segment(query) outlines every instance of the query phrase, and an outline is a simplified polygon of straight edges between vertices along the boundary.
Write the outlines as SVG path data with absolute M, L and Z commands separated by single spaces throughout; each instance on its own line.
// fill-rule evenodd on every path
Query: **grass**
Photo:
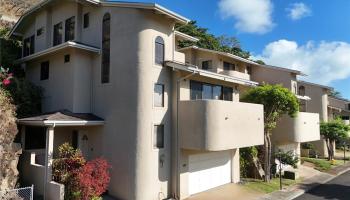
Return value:
M 338 166 L 344 164 L 344 162 L 343 160 L 339 160 L 329 161 L 327 159 L 323 159 L 309 158 L 302 157 L 301 160 L 303 162 L 309 162 L 315 165 L 315 169 L 321 171 L 327 171 L 331 169 L 336 166 Z
M 261 180 L 253 179 L 244 179 L 244 187 L 245 187 L 251 190 L 257 191 L 263 193 L 270 193 L 279 190 L 280 188 L 279 178 L 274 178 L 268 183 Z M 283 188 L 291 186 L 296 184 L 300 182 L 302 180 L 298 179 L 299 180 L 282 179 Z

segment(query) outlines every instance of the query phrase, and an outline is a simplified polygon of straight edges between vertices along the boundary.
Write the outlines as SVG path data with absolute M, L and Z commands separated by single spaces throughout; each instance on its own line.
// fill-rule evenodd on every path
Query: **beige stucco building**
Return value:
M 188 40 L 196 41 L 197 39 L 174 30 L 174 25 L 188 23 L 187 19 L 156 4 L 146 3 L 111 2 L 89 0 L 69 1 L 47 0 L 32 8 L 21 17 L 11 32 L 11 36 L 21 37 L 24 45 L 21 59 L 16 61 L 25 69 L 26 78 L 44 89 L 44 97 L 42 101 L 42 115 L 20 119 L 22 144 L 24 149 L 20 167 L 23 184 L 34 184 L 36 193 L 48 199 L 63 199 L 63 186 L 52 181 L 52 163 L 57 155 L 57 147 L 65 142 L 71 143 L 74 147 L 79 148 L 87 159 L 91 159 L 102 156 L 111 164 L 111 181 L 108 188 L 108 195 L 123 199 L 164 199 L 172 197 L 183 199 L 193 194 L 228 183 L 239 182 L 239 148 L 263 144 L 263 106 L 238 102 L 240 91 L 259 84 L 251 80 L 244 64 L 247 60 L 242 61 L 240 70 L 230 69 L 224 71 L 218 59 L 214 66 L 217 70 L 208 70 L 188 64 L 187 50 L 177 50 L 177 41 Z M 223 56 L 224 59 L 232 60 L 231 56 Z

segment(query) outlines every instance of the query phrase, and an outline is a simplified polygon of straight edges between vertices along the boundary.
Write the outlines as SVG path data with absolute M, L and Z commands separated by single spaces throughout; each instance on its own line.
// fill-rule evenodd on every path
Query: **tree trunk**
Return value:
M 330 140 L 328 139 L 326 139 L 326 143 L 328 155 L 328 159 L 329 161 L 332 160 L 332 154 L 331 156 L 332 152 L 331 154 Z
M 264 155 L 264 170 L 265 174 L 264 179 L 265 182 L 269 182 L 270 180 L 270 168 L 271 170 L 270 163 L 271 149 L 270 144 L 270 140 L 269 135 L 267 131 L 265 131 L 264 134 L 264 149 L 263 147 Z
M 333 160 L 334 158 L 334 153 L 333 148 L 334 150 L 333 145 L 334 140 L 333 142 L 333 140 L 329 140 L 329 145 L 330 149 L 329 152 L 330 150 L 329 156 L 330 160 Z

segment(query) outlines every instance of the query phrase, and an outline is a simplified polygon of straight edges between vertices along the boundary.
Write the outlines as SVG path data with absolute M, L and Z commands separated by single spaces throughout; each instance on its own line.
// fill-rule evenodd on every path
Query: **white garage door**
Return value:
M 224 151 L 222 152 L 216 152 L 200 154 L 190 155 L 189 158 L 189 195 L 194 194 L 200 192 L 222 185 L 226 184 L 231 182 L 231 151 Z

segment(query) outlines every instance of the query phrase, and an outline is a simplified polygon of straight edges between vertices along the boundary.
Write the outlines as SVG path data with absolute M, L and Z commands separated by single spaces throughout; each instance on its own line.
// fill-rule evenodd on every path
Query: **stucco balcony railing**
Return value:
M 237 71 L 229 70 L 225 70 L 218 73 L 225 75 L 239 78 L 247 80 L 250 80 L 250 75 L 248 74 Z
M 175 51 L 174 52 L 174 61 L 181 63 L 185 63 L 185 54 L 181 52 Z
M 298 143 L 314 141 L 320 140 L 320 129 L 319 114 L 315 113 L 299 112 L 296 118 L 292 118 L 286 115 L 282 117 L 280 121 L 277 123 L 277 127 L 273 131 L 272 136 L 272 140 L 280 144 L 294 142 L 298 142 Z
M 253 104 L 237 102 L 214 100 L 195 100 L 191 101 L 179 101 L 179 130 L 180 144 L 181 148 L 186 149 L 212 151 L 218 151 L 239 148 L 263 144 L 263 133 L 264 129 L 263 114 L 263 106 L 258 104 Z

